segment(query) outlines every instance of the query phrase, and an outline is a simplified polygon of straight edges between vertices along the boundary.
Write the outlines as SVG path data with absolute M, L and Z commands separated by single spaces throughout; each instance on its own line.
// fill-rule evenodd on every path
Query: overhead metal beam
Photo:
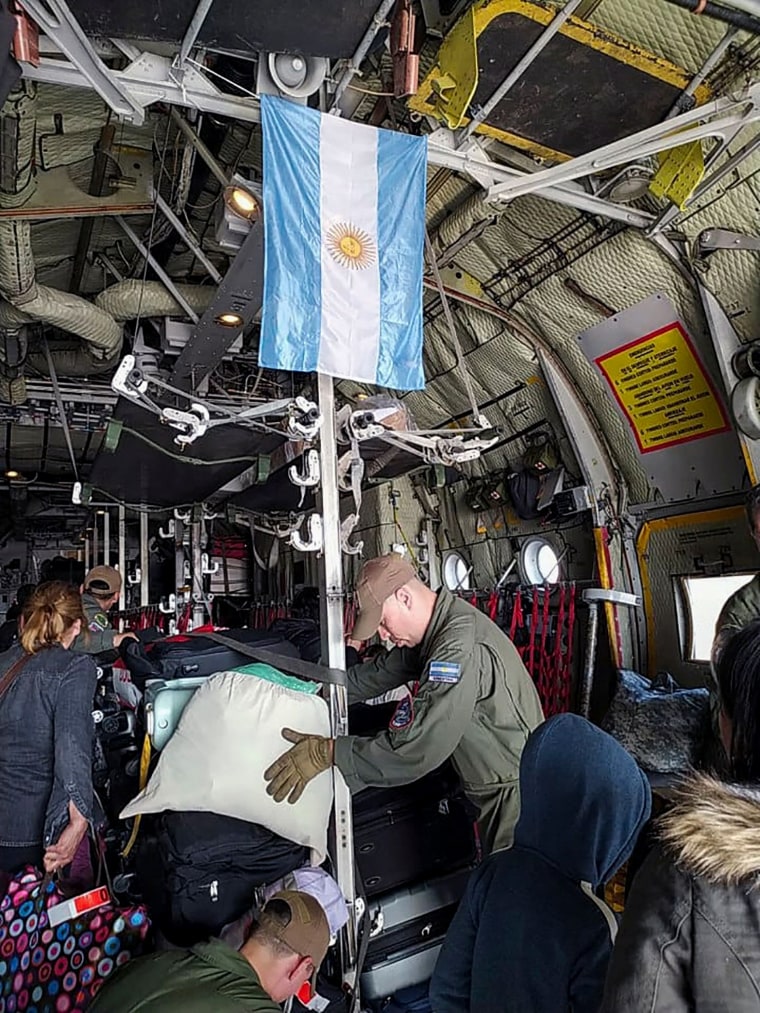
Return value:
M 197 40 L 198 35 L 209 12 L 213 4 L 213 0 L 199 0 L 192 18 L 181 44 L 178 60 L 181 67 L 184 64 Z
M 133 230 L 122 218 L 116 216 L 115 220 L 156 273 L 160 280 L 189 317 L 197 324 L 199 318 L 197 314 L 177 288 L 173 281 Z
M 206 255 L 190 231 L 178 217 L 159 192 L 155 190 L 154 197 L 156 203 L 163 214 L 178 233 L 184 242 L 194 255 L 205 267 L 214 282 L 220 283 L 223 277 Z
M 115 136 L 115 124 L 107 123 L 102 129 L 96 148 L 88 191 L 93 196 L 102 196 L 104 189 L 109 159 Z M 94 225 L 94 219 L 90 217 L 82 222 L 80 229 L 69 286 L 69 291 L 73 293 L 79 292 L 85 267 Z
M 170 381 L 175 386 L 186 390 L 194 389 L 221 361 L 244 327 L 251 323 L 262 306 L 264 257 L 263 222 L 259 219 L 252 226 L 233 262 L 219 285 L 215 297 L 199 321 L 192 336 L 183 349 L 175 365 Z M 237 314 L 242 321 L 240 326 L 226 326 L 219 322 L 222 314 Z
M 509 166 L 493 162 L 476 142 L 469 149 L 457 150 L 453 148 L 453 135 L 447 130 L 438 130 L 430 137 L 428 145 L 429 164 L 467 174 L 487 190 L 489 200 L 495 187 L 499 182 L 520 181 L 531 176 Z M 651 213 L 615 204 L 587 193 L 579 184 L 567 183 L 543 188 L 540 195 L 551 201 L 622 222 L 633 227 L 645 229 L 653 225 L 656 219 Z M 492 202 L 497 205 L 501 199 L 497 196 Z
M 519 174 L 517 178 L 498 183 L 490 189 L 489 196 L 511 199 L 525 194 L 544 191 L 546 187 L 559 185 L 621 165 L 628 161 L 648 157 L 694 141 L 715 137 L 723 139 L 726 135 L 760 120 L 760 82 L 749 86 L 744 97 L 738 98 L 721 98 L 640 131 L 630 136 L 563 163 L 535 173 Z
M 330 112 L 340 114 L 339 103 L 346 89 L 357 72 L 378 32 L 385 22 L 396 0 L 382 0 L 374 17 L 337 84 L 330 107 Z
M 475 111 L 468 125 L 464 128 L 457 146 L 461 146 L 487 117 L 529 68 L 583 1 L 584 0 L 567 0 L 565 6 L 557 12 L 551 21 L 486 102 L 483 107 Z
M 117 115 L 141 125 L 144 120 L 143 107 L 105 65 L 64 0 L 20 0 L 21 5 L 59 49 L 88 80 L 90 84 Z
M 218 88 L 193 65 L 185 66 L 180 80 L 169 59 L 152 53 L 141 53 L 126 70 L 116 71 L 105 69 L 110 79 L 128 96 L 135 109 L 129 112 L 122 107 L 117 111 L 113 103 L 107 102 L 122 119 L 140 124 L 144 121 L 146 108 L 157 102 L 188 108 L 250 123 L 260 122 L 260 112 L 258 99 L 227 94 Z M 22 63 L 22 73 L 24 77 L 37 82 L 92 89 L 95 85 L 90 75 L 74 63 L 60 60 L 41 58 L 38 66 Z

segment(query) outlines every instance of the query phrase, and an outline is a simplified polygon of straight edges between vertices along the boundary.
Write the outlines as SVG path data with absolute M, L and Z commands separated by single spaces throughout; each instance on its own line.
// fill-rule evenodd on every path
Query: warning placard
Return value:
M 681 323 L 675 322 L 594 359 L 610 386 L 622 410 L 628 419 L 641 453 L 647 453 L 730 430 L 729 422 L 722 404 Z

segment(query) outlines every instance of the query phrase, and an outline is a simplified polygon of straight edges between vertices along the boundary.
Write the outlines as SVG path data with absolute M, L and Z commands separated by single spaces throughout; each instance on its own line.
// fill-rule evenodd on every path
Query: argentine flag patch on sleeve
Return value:
M 429 667 L 429 681 L 438 683 L 456 684 L 459 680 L 461 673 L 461 665 L 457 663 L 435 661 L 431 661 Z

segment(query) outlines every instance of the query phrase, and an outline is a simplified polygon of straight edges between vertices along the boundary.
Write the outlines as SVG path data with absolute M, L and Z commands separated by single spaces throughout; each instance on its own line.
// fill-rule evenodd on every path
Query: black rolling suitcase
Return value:
M 353 811 L 355 855 L 366 896 L 370 898 L 407 886 L 434 879 L 454 871 L 472 866 L 477 860 L 477 842 L 475 830 L 475 811 L 463 795 L 456 776 L 449 764 L 407 786 L 381 789 L 368 788 L 353 797 Z
M 153 642 L 148 649 L 149 660 L 158 673 L 157 677 L 167 680 L 178 678 L 205 676 L 253 663 L 254 659 L 244 653 L 236 651 L 231 647 L 199 634 L 182 639 L 175 638 Z M 298 648 L 280 635 L 261 630 L 237 629 L 223 631 L 224 638 L 291 658 L 300 658 Z
M 432 881 L 390 892 L 369 901 L 368 907 L 371 935 L 361 974 L 361 998 L 377 1004 L 401 990 L 426 982 L 431 977 L 447 930 L 463 894 L 471 871 L 463 869 Z

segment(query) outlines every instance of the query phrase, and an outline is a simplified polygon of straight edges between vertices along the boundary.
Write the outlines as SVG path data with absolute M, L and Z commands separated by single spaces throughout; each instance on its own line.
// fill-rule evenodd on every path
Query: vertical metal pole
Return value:
M 428 552 L 428 557 L 429 585 L 431 589 L 438 590 L 442 585 L 439 550 L 436 535 L 436 530 L 432 519 L 426 518 L 425 522 L 426 540 Z
M 123 612 L 126 606 L 126 510 L 124 504 L 119 504 L 118 511 L 118 566 L 122 580 L 119 601 L 119 610 Z
M 186 585 L 185 574 L 185 562 L 184 539 L 185 529 L 184 522 L 175 518 L 175 591 L 179 597 L 180 589 Z
M 202 543 L 203 529 L 201 521 L 193 521 L 191 528 L 192 574 L 192 600 L 193 604 L 192 615 L 193 628 L 204 624 L 206 612 L 204 603 L 202 563 Z
M 329 376 L 318 374 L 319 405 L 323 420 L 320 438 L 321 490 L 320 499 L 324 536 L 324 549 L 321 562 L 320 589 L 322 652 L 330 667 L 345 670 L 345 647 L 343 629 L 343 583 L 336 440 L 334 424 L 335 412 L 333 380 Z M 357 949 L 357 922 L 353 827 L 350 792 L 337 768 L 333 768 L 334 790 L 334 858 L 338 882 L 347 901 L 350 917 L 342 938 L 344 983 L 353 989 L 359 988 L 356 973 Z M 337 737 L 348 733 L 348 707 L 346 685 L 329 685 L 329 699 L 332 734 Z
M 149 592 L 149 562 L 148 539 L 148 513 L 144 510 L 140 510 L 140 570 L 141 574 L 140 597 L 140 601 L 141 607 L 145 607 L 150 603 Z
M 92 540 L 91 563 L 93 567 L 98 565 L 99 560 L 98 555 L 98 516 L 95 514 L 92 521 Z
M 590 713 L 591 701 L 591 696 L 593 685 L 598 636 L 599 616 L 599 603 L 592 601 L 588 601 L 588 614 L 586 648 L 581 683 L 580 703 L 579 710 L 582 716 L 588 718 Z
M 110 511 L 106 508 L 103 518 L 103 565 L 110 565 Z
M 90 538 L 89 533 L 85 530 L 84 558 L 85 576 L 91 568 L 90 563 Z

